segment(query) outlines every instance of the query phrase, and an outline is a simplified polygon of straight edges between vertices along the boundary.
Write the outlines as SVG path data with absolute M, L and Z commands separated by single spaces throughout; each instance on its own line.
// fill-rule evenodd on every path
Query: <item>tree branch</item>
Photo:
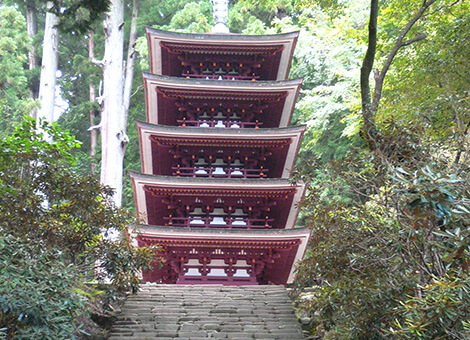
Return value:
M 102 69 L 104 68 L 105 63 L 103 59 L 102 60 L 98 60 L 95 58 L 91 58 L 90 60 L 92 63 L 93 64 L 98 67 Z
M 414 25 L 422 16 L 425 12 L 431 5 L 438 0 L 430 0 L 428 1 L 424 1 L 419 9 L 412 18 L 406 25 L 400 33 L 394 45 L 387 58 L 378 78 L 376 80 L 376 85 L 374 90 L 373 101 L 372 99 L 371 109 L 374 114 L 377 112 L 381 97 L 382 93 L 383 85 L 385 77 L 394 59 L 400 48 L 404 46 L 403 41 L 405 37 L 409 32 Z M 410 42 L 416 38 L 410 40 Z
M 427 34 L 423 33 L 418 33 L 414 38 L 406 41 L 402 42 L 401 47 L 409 46 L 410 45 L 416 42 L 423 40 L 427 38 Z
M 99 124 L 91 126 L 87 129 L 87 131 L 100 130 L 102 126 L 101 121 Z
M 135 91 L 131 94 L 131 98 L 135 96 L 138 92 L 144 88 L 144 87 L 143 85 L 139 85 Z

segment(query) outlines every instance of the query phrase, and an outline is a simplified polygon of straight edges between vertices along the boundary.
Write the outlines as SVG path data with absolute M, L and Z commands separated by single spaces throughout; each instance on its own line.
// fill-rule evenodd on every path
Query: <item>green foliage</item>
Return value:
M 107 12 L 111 3 L 111 0 L 47 0 L 48 1 L 52 1 L 53 5 L 50 11 L 59 17 L 60 21 L 58 27 L 65 32 L 75 32 L 84 33 L 90 30 L 92 24 L 98 20 L 103 18 L 105 13 Z
M 294 1 L 288 0 L 276 0 L 262 1 L 243 0 L 239 1 L 231 1 L 229 5 L 229 17 L 227 25 L 232 33 L 254 34 L 267 34 L 259 30 L 262 27 L 269 27 L 276 18 L 281 19 L 291 15 L 293 13 Z M 254 24 L 259 28 L 254 30 Z
M 374 204 L 362 205 L 364 199 L 352 191 L 346 191 L 349 177 L 343 176 L 334 182 L 317 183 L 316 188 L 311 188 L 304 205 L 316 207 L 311 214 L 307 216 L 306 221 L 314 230 L 312 246 L 300 269 L 298 285 L 320 284 L 321 288 L 317 298 L 309 302 L 311 309 L 320 312 L 320 322 L 326 330 L 335 332 L 338 339 L 371 339 L 380 337 L 379 331 L 385 321 L 386 312 L 392 308 L 394 299 L 402 291 L 408 291 L 409 280 L 401 281 L 388 274 L 402 266 L 400 259 L 393 256 L 395 249 L 389 246 L 397 244 L 394 240 L 400 238 L 386 210 Z M 361 166 L 349 159 L 340 163 L 344 168 L 331 168 L 331 177 L 335 178 L 338 172 L 348 172 L 354 182 L 358 178 L 367 178 L 376 171 L 368 164 L 366 158 Z M 389 268 L 389 262 L 382 260 L 393 258 L 394 266 Z M 325 196 L 325 192 L 331 192 L 333 196 Z M 350 199 L 345 202 L 344 197 L 348 195 Z M 337 195 L 338 190 L 342 192 L 342 197 Z M 384 238 L 385 233 L 388 237 Z
M 419 126 L 423 132 L 431 137 L 456 158 L 461 154 L 468 157 L 467 128 L 470 121 L 468 91 L 469 85 L 469 61 L 468 31 L 470 27 L 469 4 L 465 2 L 450 7 L 446 0 L 438 12 L 425 18 L 423 30 L 428 34 L 427 38 L 419 44 L 409 46 L 399 57 L 396 62 L 393 75 L 387 83 L 383 100 L 384 107 L 378 118 L 379 124 L 386 124 L 391 120 L 395 120 L 399 124 L 415 127 Z
M 322 114 L 322 109 L 333 106 L 320 106 L 322 91 L 301 99 L 296 116 L 301 121 L 308 117 L 315 118 L 308 124 L 319 127 L 307 132 L 307 138 L 311 138 L 301 154 L 303 162 L 298 166 L 298 176 L 310 181 L 301 221 L 313 228 L 313 239 L 305 259 L 299 269 L 298 286 L 319 286 L 315 298 L 301 302 L 315 314 L 315 325 L 327 332 L 324 338 L 353 339 L 469 339 L 469 314 L 470 198 L 468 130 L 467 100 L 468 80 L 467 44 L 469 19 L 468 4 L 464 2 L 442 1 L 410 32 L 410 39 L 419 33 L 427 33 L 427 40 L 403 48 L 395 59 L 385 84 L 382 101 L 376 119 L 378 130 L 378 150 L 370 151 L 358 144 L 353 149 L 346 139 L 344 154 L 335 152 L 337 138 L 333 131 L 342 128 L 341 136 L 354 137 L 358 130 L 354 78 L 340 90 L 338 104 L 345 104 L 343 113 L 338 109 L 335 114 Z M 413 14 L 413 8 L 421 3 L 409 3 L 410 10 L 403 10 L 403 0 L 381 2 L 377 67 L 383 62 L 398 33 Z M 314 52 L 305 54 L 305 61 L 291 71 L 308 69 L 306 80 L 315 86 L 317 80 L 325 79 L 326 101 L 335 101 L 335 81 L 328 83 L 328 78 L 321 75 L 323 66 L 333 62 L 330 55 L 325 63 Z M 349 25 L 345 19 L 334 23 L 335 39 L 342 41 L 341 49 L 351 44 L 344 55 L 351 56 L 351 51 L 361 52 L 360 46 L 368 37 L 357 27 L 365 27 L 358 16 L 355 25 Z M 330 8 L 327 18 L 333 13 L 340 18 L 360 2 L 343 2 L 341 7 Z M 319 19 L 324 11 L 323 7 L 316 17 L 313 41 L 325 25 Z M 321 42 L 313 42 L 312 49 L 320 46 Z M 337 64 L 332 70 L 341 70 L 341 64 Z M 322 41 L 329 41 L 326 34 Z
M 77 332 L 77 317 L 81 313 L 84 296 L 77 289 L 97 271 L 103 275 L 97 279 L 108 279 L 117 290 L 136 290 L 139 282 L 137 275 L 140 270 L 147 268 L 156 255 L 153 248 L 134 249 L 131 245 L 132 241 L 125 234 L 131 223 L 129 213 L 115 207 L 111 198 L 112 192 L 109 188 L 103 187 L 91 176 L 77 176 L 70 168 L 76 163 L 70 152 L 81 145 L 66 131 L 62 131 L 57 124 L 39 123 L 40 133 L 36 133 L 36 121 L 27 117 L 22 125 L 18 127 L 13 135 L 0 142 L 0 246 L 6 247 L 1 261 L 0 282 L 5 282 L 0 293 L 3 313 L 0 320 L 0 328 L 6 328 L 6 332 L 22 338 L 71 338 L 60 332 Z M 47 305 L 39 303 L 53 291 L 58 291 Z M 19 249 L 17 253 L 13 253 L 15 248 Z M 30 293 L 22 294 L 26 290 Z
M 458 276 L 446 276 L 442 278 L 433 278 L 430 283 L 418 287 L 421 297 L 415 296 L 412 297 L 397 308 L 397 312 L 402 315 L 402 322 L 396 320 L 390 329 L 389 334 L 395 337 L 418 339 L 434 339 L 438 338 L 459 339 L 468 339 L 470 335 L 469 321 L 470 315 L 468 308 L 470 304 L 470 282 L 467 276 L 465 279 Z
M 470 316 L 470 301 L 467 294 L 469 281 L 468 270 L 470 251 L 470 189 L 468 177 L 458 178 L 465 168 L 451 169 L 433 152 L 425 152 L 422 146 L 413 153 L 398 153 L 398 158 L 384 158 L 384 154 L 366 152 L 361 155 L 332 163 L 326 170 L 335 181 L 314 181 L 304 203 L 305 207 L 315 207 L 311 213 L 304 216 L 305 222 L 312 227 L 314 234 L 308 255 L 300 268 L 298 284 L 302 286 L 321 285 L 316 298 L 303 304 L 319 313 L 317 320 L 327 331 L 342 339 L 408 338 L 431 339 L 464 339 L 469 336 L 464 324 Z M 402 136 L 401 143 L 408 144 L 410 139 Z M 398 162 L 404 166 L 391 166 L 390 161 Z M 396 149 L 407 150 L 402 144 L 395 145 Z M 396 134 L 389 142 L 399 143 Z
M 190 2 L 185 5 L 183 9 L 174 14 L 170 21 L 169 25 L 160 27 L 165 30 L 195 33 L 202 33 L 209 32 L 211 29 L 213 24 L 212 15 L 212 7 L 210 1 L 202 1 L 198 2 Z
M 85 312 L 85 299 L 75 288 L 79 283 L 75 268 L 63 260 L 63 254 L 60 250 L 45 249 L 40 241 L 36 244 L 8 234 L 0 228 L 0 328 L 4 330 L 4 335 L 24 339 L 74 339 L 78 329 L 74 321 L 78 317 Z M 0 329 L 0 338 L 2 334 Z
M 30 44 L 30 40 L 27 34 L 25 20 L 19 11 L 12 7 L 0 7 L 0 112 L 2 112 L 0 138 L 11 132 L 14 126 L 18 125 L 23 115 L 29 113 L 36 103 L 29 98 L 27 64 L 28 64 L 27 53 Z
M 256 35 L 269 34 L 270 32 L 264 23 L 260 20 L 254 17 L 250 17 L 246 25 L 246 28 L 242 30 L 241 34 L 252 35 Z
M 311 6 L 296 17 L 296 23 L 290 18 L 274 21 L 274 27 L 276 31 L 286 32 L 298 30 L 300 25 L 300 34 L 294 54 L 290 75 L 291 78 L 304 78 L 303 85 L 294 113 L 293 124 L 306 124 L 308 128 L 305 136 L 301 154 L 310 152 L 315 155 L 322 166 L 330 160 L 344 157 L 347 153 L 352 142 L 350 137 L 354 137 L 357 133 L 357 119 L 349 118 L 354 115 L 351 109 L 356 101 L 358 72 L 363 48 L 352 38 L 345 34 L 345 30 L 354 31 L 363 24 L 361 16 L 345 14 L 334 22 L 317 6 Z M 354 9 L 364 14 L 364 7 L 356 4 Z
M 143 36 L 143 26 L 161 27 L 169 24 L 175 14 L 184 9 L 186 5 L 194 1 L 188 0 L 176 0 L 162 1 L 156 2 L 152 0 L 144 0 L 141 4 L 141 8 L 139 18 L 139 24 L 138 26 L 139 36 Z

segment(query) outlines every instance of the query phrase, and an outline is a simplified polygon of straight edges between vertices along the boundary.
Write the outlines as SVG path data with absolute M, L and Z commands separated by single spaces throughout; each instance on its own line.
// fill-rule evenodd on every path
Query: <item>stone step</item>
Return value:
M 211 338 L 240 340 L 255 339 L 304 340 L 303 333 L 295 315 L 292 302 L 288 296 L 284 286 L 233 286 L 211 285 L 167 285 L 145 284 L 138 293 L 129 297 L 109 334 L 109 340 L 128 339 L 204 339 Z

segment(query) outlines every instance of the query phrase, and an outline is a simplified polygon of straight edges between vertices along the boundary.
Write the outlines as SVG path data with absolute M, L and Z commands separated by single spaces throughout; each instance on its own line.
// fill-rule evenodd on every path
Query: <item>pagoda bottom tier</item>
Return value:
M 143 272 L 143 282 L 190 284 L 256 285 L 261 284 L 288 284 L 293 282 L 295 265 L 304 255 L 310 233 L 309 229 L 271 230 L 252 230 L 248 231 L 232 230 L 211 230 L 195 228 L 179 228 L 148 226 L 141 226 L 136 237 L 139 246 L 159 245 L 157 257 L 161 260 L 154 264 L 153 271 Z

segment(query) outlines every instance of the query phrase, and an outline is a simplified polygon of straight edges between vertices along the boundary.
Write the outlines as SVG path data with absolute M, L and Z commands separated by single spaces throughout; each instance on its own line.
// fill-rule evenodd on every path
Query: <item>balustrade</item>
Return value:
M 170 226 L 183 227 L 214 228 L 233 228 L 256 229 L 268 229 L 272 228 L 273 219 L 268 217 L 262 218 L 235 218 L 213 217 L 182 217 L 173 216 L 164 218 L 167 222 L 166 224 Z
M 221 56 L 215 56 L 210 60 L 218 60 L 216 61 L 208 61 L 208 56 L 194 55 L 179 55 L 178 58 L 181 62 L 181 76 L 187 78 L 225 80 L 243 80 L 256 81 L 260 79 L 259 71 L 263 62 L 265 61 L 265 58 L 254 56 L 246 56 L 243 61 L 233 61 L 231 57 Z
M 238 120 L 238 121 L 229 120 L 225 121 L 221 120 L 210 120 L 206 119 L 198 120 L 194 120 L 184 118 L 182 119 L 178 119 L 177 122 L 179 126 L 186 127 L 190 127 L 213 128 L 230 128 L 234 129 L 245 128 L 253 128 L 257 129 L 262 127 L 263 123 L 258 120 L 251 122 L 246 122 Z
M 221 100 L 210 102 L 199 100 L 181 100 L 176 103 L 177 109 L 177 125 L 184 127 L 228 128 L 260 128 L 263 126 L 262 117 L 263 111 L 270 107 L 265 103 L 245 103 L 241 101 L 232 100 L 226 101 Z
M 246 149 L 241 151 L 231 148 L 208 150 L 203 153 L 188 149 L 173 149 L 170 151 L 173 155 L 172 175 L 186 177 L 228 178 L 264 178 L 268 177 L 269 169 L 265 168 L 267 157 L 271 156 L 272 152 L 264 148 Z
M 271 207 L 276 203 L 272 201 L 260 201 L 247 202 L 241 201 L 232 206 L 233 202 L 225 202 L 221 199 L 208 198 L 204 203 L 198 199 L 192 202 L 188 201 L 184 202 L 168 199 L 168 215 L 163 218 L 165 225 L 177 227 L 219 228 L 266 229 L 272 228 L 274 220 L 270 215 L 271 211 Z
M 269 170 L 261 168 L 262 169 L 246 169 L 237 167 L 233 168 L 229 167 L 183 167 L 178 166 L 176 167 L 172 167 L 173 171 L 173 175 L 178 176 L 188 177 L 229 178 L 266 178 Z

